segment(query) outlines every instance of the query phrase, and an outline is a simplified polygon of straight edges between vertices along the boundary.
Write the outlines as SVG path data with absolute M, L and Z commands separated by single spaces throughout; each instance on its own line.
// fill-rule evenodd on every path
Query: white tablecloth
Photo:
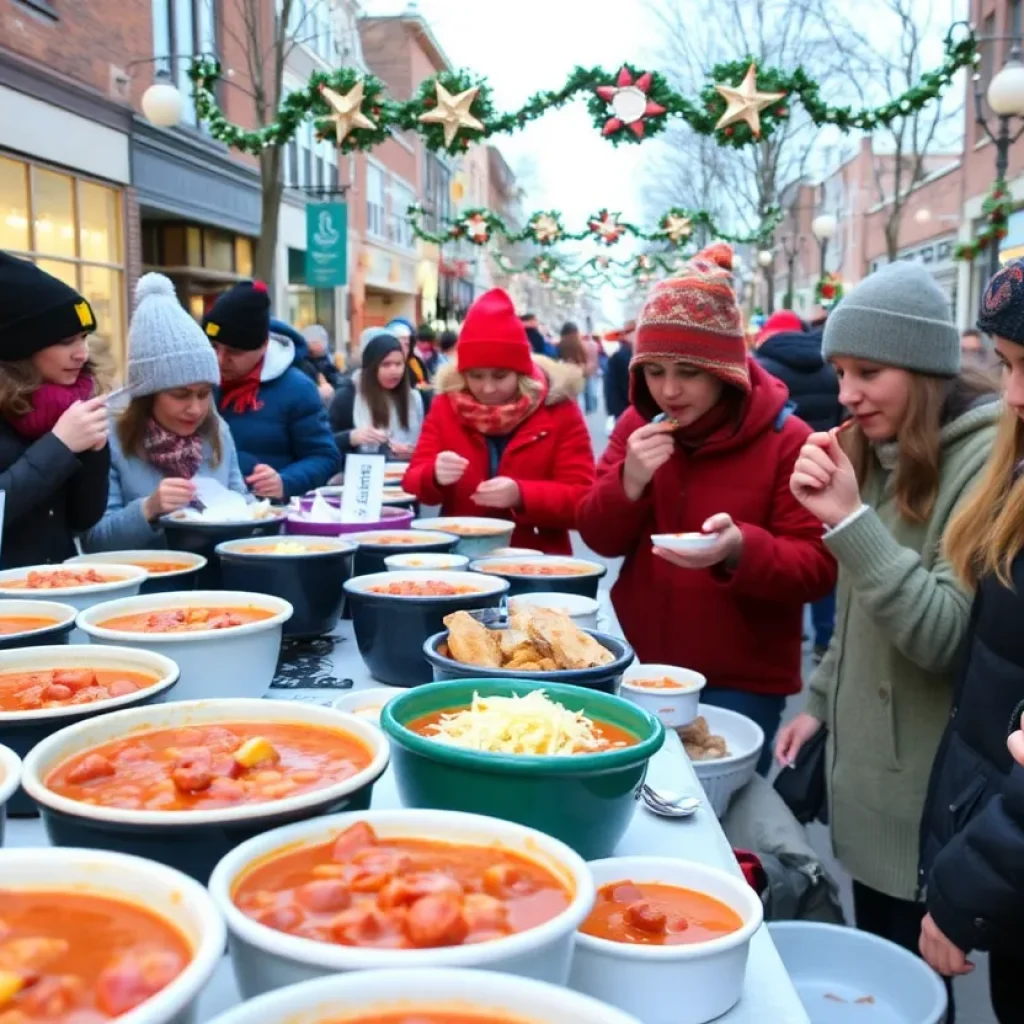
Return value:
M 360 688 L 380 685 L 371 680 L 356 649 L 349 623 L 342 623 L 333 644 L 327 641 L 290 645 L 270 697 L 330 704 L 338 695 L 338 686 Z M 640 808 L 616 852 L 621 855 L 667 855 L 696 860 L 740 873 L 736 860 L 714 814 L 703 806 L 691 819 L 667 820 Z M 765 927 L 760 928 L 751 944 L 744 994 L 739 1004 L 719 1021 L 728 1024 L 811 1024 Z M 652 759 L 647 780 L 652 786 L 699 794 L 700 785 L 675 733 L 669 730 L 666 746 Z M 226 956 L 201 1001 L 199 1020 L 204 1023 L 238 1002 L 239 998 Z M 26 847 L 48 845 L 40 820 L 8 820 L 6 845 Z M 373 808 L 394 808 L 400 805 L 390 768 L 374 787 Z M 314 687 L 301 685 L 308 680 Z

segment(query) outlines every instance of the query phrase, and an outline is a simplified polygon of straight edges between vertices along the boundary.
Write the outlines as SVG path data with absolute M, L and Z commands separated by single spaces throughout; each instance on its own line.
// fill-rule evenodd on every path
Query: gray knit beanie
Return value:
M 135 292 L 135 310 L 130 325 L 127 382 L 132 389 L 132 397 L 151 395 L 162 391 L 198 383 L 218 384 L 220 380 L 219 366 L 213 349 L 202 328 L 178 300 L 172 282 L 159 273 L 147 273 L 139 279 Z
M 908 262 L 897 262 L 885 266 L 862 281 L 841 300 L 829 316 L 825 326 L 822 351 L 826 359 L 836 356 L 859 358 L 922 373 L 940 376 L 955 376 L 961 367 L 959 335 L 951 317 L 948 298 L 925 268 Z

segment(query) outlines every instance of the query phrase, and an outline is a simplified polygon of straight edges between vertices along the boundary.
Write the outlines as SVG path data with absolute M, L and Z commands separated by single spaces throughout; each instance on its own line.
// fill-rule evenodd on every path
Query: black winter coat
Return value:
M 972 607 L 970 627 L 950 721 L 936 757 L 922 819 L 921 872 L 929 911 L 941 931 L 965 953 L 975 948 L 1019 956 L 1024 925 L 1024 770 L 1012 759 L 1006 744 L 1008 733 L 1019 728 L 1024 686 L 1024 553 L 1013 564 L 1011 591 L 994 578 L 982 580 Z
M 822 356 L 822 336 L 820 332 L 794 333 L 775 334 L 756 350 L 755 357 L 762 367 L 786 384 L 789 389 L 791 401 L 795 404 L 795 413 L 816 431 L 827 431 L 839 425 L 846 416 L 838 401 L 839 387 L 835 372 Z
M 48 563 L 59 563 L 77 554 L 73 541 L 74 536 L 91 528 L 101 519 L 106 509 L 110 469 L 109 445 L 98 452 L 72 453 L 52 432 L 31 443 L 19 435 L 7 424 L 0 423 L 0 488 L 6 493 L 2 541 L 0 545 L 0 568 L 6 569 Z
M 607 413 L 617 419 L 628 409 L 630 404 L 629 391 L 630 375 L 629 366 L 632 355 L 632 346 L 621 342 L 615 352 L 609 357 L 604 373 L 604 394 Z

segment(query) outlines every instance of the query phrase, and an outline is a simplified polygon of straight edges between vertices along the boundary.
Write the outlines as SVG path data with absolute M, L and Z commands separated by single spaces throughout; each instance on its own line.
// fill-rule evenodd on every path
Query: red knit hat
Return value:
M 528 377 L 533 371 L 532 352 L 525 328 L 515 311 L 511 298 L 503 289 L 495 288 L 480 296 L 471 306 L 461 329 L 456 348 L 457 368 L 460 373 L 472 369 L 507 369 Z
M 679 360 L 718 377 L 746 393 L 751 391 L 742 318 L 732 286 L 732 250 L 724 243 L 716 243 L 701 252 L 687 263 L 678 275 L 658 283 L 651 291 L 640 314 L 635 334 L 631 371 L 645 363 L 660 359 Z M 632 372 L 630 388 L 632 401 L 637 404 L 637 390 L 642 373 Z M 641 389 L 646 396 L 646 384 Z
M 756 342 L 758 346 L 762 344 L 775 334 L 786 333 L 804 333 L 804 323 L 797 314 L 790 310 L 779 310 L 770 315 L 757 335 Z

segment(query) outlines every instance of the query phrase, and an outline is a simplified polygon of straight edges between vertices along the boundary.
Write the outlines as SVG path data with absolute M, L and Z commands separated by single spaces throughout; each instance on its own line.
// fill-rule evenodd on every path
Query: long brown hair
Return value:
M 152 418 L 155 394 L 133 398 L 117 418 L 116 431 L 123 452 L 127 455 L 133 455 L 139 458 L 145 458 L 144 440 L 148 424 Z M 223 450 L 218 421 L 211 398 L 210 410 L 195 432 L 208 442 L 211 452 L 210 465 L 214 468 L 220 465 L 223 458 Z
M 44 379 L 30 358 L 16 361 L 0 361 L 0 417 L 7 419 L 21 417 L 32 411 L 32 395 L 44 383 Z M 99 395 L 107 388 L 101 379 L 96 366 L 90 359 L 83 364 L 81 373 L 91 376 L 95 380 L 94 394 Z
M 402 351 L 399 341 L 390 335 L 381 335 L 369 342 L 364 350 L 358 384 L 358 389 L 370 412 L 374 428 L 386 430 L 390 424 L 390 407 L 395 406 L 401 428 L 408 429 L 411 388 L 408 373 L 404 372 L 398 385 L 390 391 L 381 386 L 378 376 L 379 365 L 391 354 Z
M 944 552 L 957 574 L 970 586 L 976 587 L 981 577 L 993 575 L 1006 586 L 1011 587 L 1011 565 L 1024 546 L 1024 477 L 1015 473 L 1016 465 L 1024 451 L 1024 425 L 1012 409 L 1004 407 L 994 444 L 981 478 L 950 522 L 944 537 Z
M 570 329 L 567 325 L 563 327 L 558 346 L 558 358 L 562 361 L 585 368 L 587 362 L 585 350 L 578 330 L 574 326 Z
M 893 483 L 896 506 L 902 518 L 909 522 L 918 524 L 926 522 L 932 513 L 939 489 L 941 468 L 941 427 L 961 415 L 986 396 L 995 396 L 996 388 L 992 375 L 968 368 L 952 379 L 919 373 L 912 374 L 906 412 L 898 434 L 898 458 Z M 870 477 L 876 463 L 871 443 L 855 423 L 852 428 L 841 435 L 842 446 L 852 461 L 861 489 Z

